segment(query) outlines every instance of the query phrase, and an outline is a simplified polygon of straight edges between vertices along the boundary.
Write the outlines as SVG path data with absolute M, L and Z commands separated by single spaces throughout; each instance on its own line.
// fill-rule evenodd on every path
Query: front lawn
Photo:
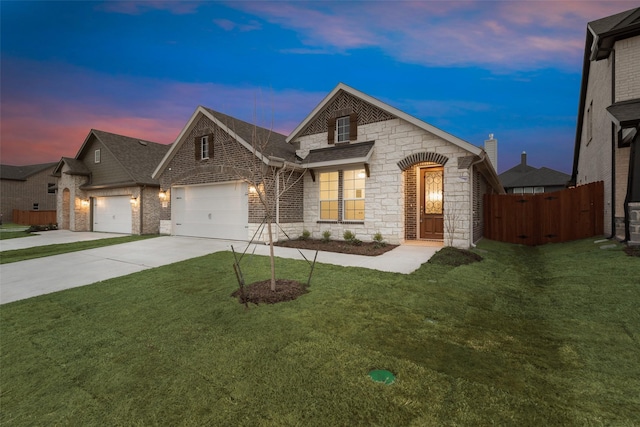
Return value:
M 456 267 L 432 261 L 410 275 L 317 264 L 308 293 L 291 302 L 245 308 L 229 295 L 237 288 L 230 252 L 218 253 L 96 284 L 4 305 L 0 311 L 1 360 L 0 425 L 150 425 L 317 426 L 568 425 L 640 425 L 640 286 L 638 258 L 625 255 L 621 247 L 602 249 L 591 240 L 533 248 L 485 241 L 476 250 L 484 260 Z M 268 258 L 255 256 L 243 259 L 246 283 L 268 278 Z M 278 276 L 306 282 L 308 267 L 304 261 L 278 259 Z M 391 386 L 374 382 L 367 374 L 374 369 L 389 369 L 397 379 Z

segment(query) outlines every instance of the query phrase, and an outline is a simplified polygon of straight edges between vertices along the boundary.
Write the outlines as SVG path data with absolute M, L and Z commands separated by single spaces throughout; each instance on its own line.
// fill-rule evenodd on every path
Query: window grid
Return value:
M 201 139 L 201 145 L 200 143 L 201 153 L 201 159 L 208 159 L 209 157 L 209 145 L 208 136 L 203 136 Z
M 339 218 L 339 174 L 336 170 L 336 172 L 319 173 L 320 193 L 320 220 L 332 220 L 337 221 Z
M 350 129 L 350 120 L 349 116 L 347 116 L 338 118 L 336 122 L 337 142 L 344 142 L 349 141 Z
M 364 169 L 352 170 L 344 171 L 343 184 L 343 201 L 344 207 L 343 209 L 345 221 L 363 221 L 365 218 L 365 179 L 366 175 Z

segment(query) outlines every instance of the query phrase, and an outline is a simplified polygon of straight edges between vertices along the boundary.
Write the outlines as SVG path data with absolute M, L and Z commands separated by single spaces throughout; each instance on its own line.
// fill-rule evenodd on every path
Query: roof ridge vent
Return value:
M 148 144 L 148 142 L 147 141 L 139 140 L 139 142 L 138 140 L 139 144 L 144 145 L 142 146 L 147 146 Z

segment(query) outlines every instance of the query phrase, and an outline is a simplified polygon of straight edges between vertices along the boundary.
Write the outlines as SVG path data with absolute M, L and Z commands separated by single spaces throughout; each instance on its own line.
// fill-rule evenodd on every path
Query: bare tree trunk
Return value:
M 268 235 L 269 239 L 270 253 L 271 280 L 271 291 L 275 292 L 276 288 L 275 262 L 274 259 L 274 250 L 272 230 L 272 222 L 271 215 L 268 214 L 267 217 Z

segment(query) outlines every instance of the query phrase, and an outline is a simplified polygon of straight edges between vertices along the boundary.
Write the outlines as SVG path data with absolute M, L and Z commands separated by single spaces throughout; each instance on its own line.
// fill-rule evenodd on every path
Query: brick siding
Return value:
M 53 170 L 53 166 L 50 170 L 45 170 L 28 177 L 26 181 L 0 180 L 0 193 L 1 197 L 0 210 L 3 222 L 12 222 L 13 209 L 29 211 L 33 210 L 34 204 L 38 203 L 38 210 L 56 210 L 57 205 L 55 192 L 52 194 L 48 193 L 48 184 L 57 184 L 57 178 L 52 176 Z

